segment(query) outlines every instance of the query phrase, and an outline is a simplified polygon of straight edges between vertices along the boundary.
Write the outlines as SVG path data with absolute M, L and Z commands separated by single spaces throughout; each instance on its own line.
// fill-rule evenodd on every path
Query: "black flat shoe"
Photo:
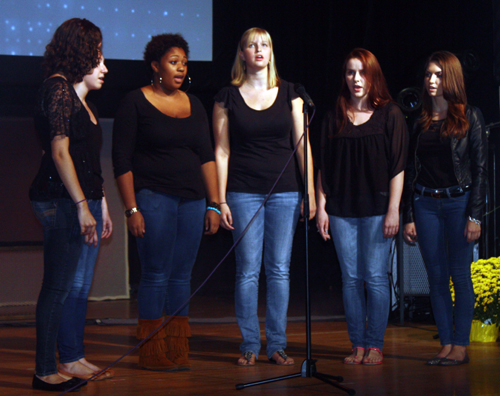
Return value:
M 439 365 L 440 363 L 444 358 L 438 357 L 434 357 L 434 358 L 427 360 L 427 362 L 425 364 L 430 366 Z
M 88 383 L 81 379 L 74 377 L 66 381 L 61 383 L 55 384 L 48 383 L 42 380 L 35 375 L 34 375 L 32 383 L 32 388 L 36 390 L 50 391 L 57 392 L 64 392 L 68 391 L 75 392 L 80 391 L 81 387 L 86 385 Z
M 442 366 L 457 366 L 463 364 L 465 364 L 469 362 L 469 358 L 467 354 L 466 354 L 463 360 L 459 360 L 449 359 L 445 358 L 440 361 L 439 365 Z

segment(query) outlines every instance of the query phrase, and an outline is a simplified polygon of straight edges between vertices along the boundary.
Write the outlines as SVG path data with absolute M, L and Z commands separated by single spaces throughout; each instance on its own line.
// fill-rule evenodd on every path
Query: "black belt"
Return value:
M 430 197 L 438 199 L 463 196 L 465 193 L 471 189 L 469 185 L 462 189 L 461 187 L 457 186 L 442 189 L 433 189 L 419 186 L 415 189 L 415 193 L 421 195 Z

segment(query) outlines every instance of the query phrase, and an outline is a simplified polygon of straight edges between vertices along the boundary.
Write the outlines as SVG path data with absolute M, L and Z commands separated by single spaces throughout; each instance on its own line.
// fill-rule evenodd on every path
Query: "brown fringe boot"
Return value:
M 190 370 L 190 365 L 188 357 L 189 345 L 188 337 L 191 337 L 190 327 L 188 321 L 188 317 L 175 316 L 165 327 L 166 340 L 165 339 L 168 350 L 166 354 L 169 359 L 177 365 L 179 370 Z
M 139 347 L 139 366 L 145 369 L 159 371 L 174 371 L 178 370 L 178 366 L 167 357 L 166 353 L 168 349 L 167 343 L 165 343 L 165 327 L 163 327 L 147 341 Z M 144 319 L 139 319 L 137 331 L 137 337 L 140 341 L 145 338 L 164 322 L 162 318 L 150 320 Z

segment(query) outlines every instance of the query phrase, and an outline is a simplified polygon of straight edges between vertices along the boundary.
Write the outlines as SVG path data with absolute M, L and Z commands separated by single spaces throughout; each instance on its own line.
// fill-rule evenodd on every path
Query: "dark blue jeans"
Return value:
M 68 363 L 77 361 L 85 357 L 83 340 L 87 308 L 87 301 L 93 277 L 94 269 L 99 249 L 102 230 L 102 200 L 89 200 L 88 203 L 90 211 L 97 223 L 96 228 L 99 241 L 97 247 L 91 246 L 84 244 L 81 251 L 73 284 L 69 294 L 65 301 L 58 336 L 57 342 L 60 363 Z
M 138 292 L 138 299 L 139 319 L 159 319 L 163 314 L 172 315 L 190 296 L 191 271 L 194 265 L 203 232 L 206 207 L 205 200 L 193 200 L 156 192 L 146 189 L 141 189 L 136 195 L 137 202 L 145 221 L 145 231 L 144 238 L 137 238 L 138 251 L 141 263 L 142 274 Z M 178 316 L 187 316 L 189 310 L 187 305 L 178 314 Z
M 37 217 L 43 226 L 44 242 L 44 272 L 42 285 L 37 304 L 36 313 L 36 367 L 35 371 L 38 376 L 47 376 L 57 373 L 56 348 L 56 342 L 64 304 L 74 280 L 78 262 L 84 242 L 83 237 L 80 233 L 80 227 L 77 214 L 77 208 L 70 199 L 59 199 L 45 202 L 31 202 Z
M 470 191 L 460 197 L 436 199 L 415 193 L 414 200 L 415 221 L 420 249 L 427 269 L 429 281 L 431 302 L 441 344 L 446 345 L 450 344 L 462 346 L 468 345 L 475 301 L 470 269 L 471 265 L 474 243 L 468 243 L 464 233 L 467 220 L 466 212 Z M 455 290 L 455 309 L 453 305 L 449 287 L 450 275 L 453 281 Z

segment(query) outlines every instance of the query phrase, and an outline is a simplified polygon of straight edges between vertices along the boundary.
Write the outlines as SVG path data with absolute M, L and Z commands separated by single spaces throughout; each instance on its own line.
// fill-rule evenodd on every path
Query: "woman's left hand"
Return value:
M 207 235 L 212 235 L 216 233 L 219 227 L 220 221 L 220 215 L 216 212 L 212 210 L 207 210 L 205 216 L 205 230 L 204 234 Z
M 399 222 L 400 220 L 399 211 L 393 211 L 389 210 L 386 215 L 384 220 L 383 227 L 383 234 L 384 238 L 391 238 L 395 236 L 398 232 L 399 230 Z
M 312 220 L 316 215 L 316 211 L 317 209 L 315 197 L 313 195 L 313 199 L 310 199 L 309 204 L 309 215 L 308 220 Z M 301 209 L 301 213 L 302 219 L 304 216 L 304 200 L 302 200 L 300 208 Z
M 112 227 L 112 222 L 110 217 L 106 199 L 107 198 L 103 197 L 101 205 L 102 211 L 103 228 L 102 230 L 101 239 L 104 239 L 110 237 L 112 233 L 113 225 Z
M 466 226 L 464 232 L 464 237 L 466 237 L 468 243 L 472 242 L 480 238 L 481 232 L 481 225 L 470 221 L 471 220 L 467 220 Z

